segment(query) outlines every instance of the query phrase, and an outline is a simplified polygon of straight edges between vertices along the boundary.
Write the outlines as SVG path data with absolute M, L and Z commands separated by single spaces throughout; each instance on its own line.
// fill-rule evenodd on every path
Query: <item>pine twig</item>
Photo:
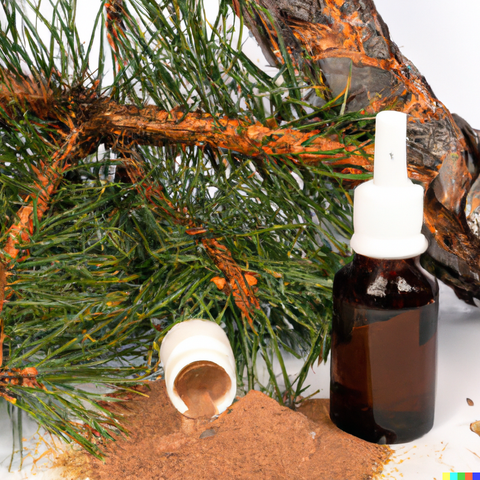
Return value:
M 7 241 L 4 251 L 11 259 L 15 259 L 20 251 L 16 246 L 21 242 L 28 242 L 31 233 L 33 233 L 33 220 L 35 215 L 38 221 L 49 208 L 49 201 L 62 178 L 62 171 L 68 167 L 67 160 L 72 157 L 72 152 L 78 149 L 78 141 L 81 136 L 79 131 L 75 131 L 69 138 L 62 149 L 56 152 L 53 156 L 51 164 L 43 163 L 41 170 L 31 165 L 37 175 L 38 182 L 35 182 L 35 187 L 39 190 L 37 194 L 28 196 L 26 200 L 27 205 L 21 207 L 18 213 L 19 220 L 9 228 Z
M 227 295 L 232 294 L 236 305 L 245 316 L 253 330 L 253 315 L 255 310 L 260 308 L 259 302 L 255 295 L 255 285 L 257 281 L 253 272 L 244 272 L 239 266 L 226 246 L 222 245 L 217 239 L 202 237 L 208 230 L 204 228 L 194 219 L 188 218 L 175 208 L 171 201 L 167 199 L 162 188 L 157 185 L 152 185 L 149 180 L 143 180 L 146 175 L 141 166 L 131 158 L 124 158 L 123 163 L 132 182 L 137 186 L 137 190 L 140 194 L 144 193 L 148 201 L 157 205 L 177 224 L 188 226 L 186 233 L 194 237 L 199 236 L 197 241 L 203 245 L 208 255 L 223 274 L 224 278 L 216 277 L 212 279 L 218 289 Z
M 323 132 L 317 130 L 306 132 L 289 128 L 285 129 L 280 128 L 272 129 L 264 126 L 259 123 L 253 124 L 247 120 L 224 118 L 215 118 L 208 114 L 198 113 L 183 113 L 177 110 L 168 112 L 153 106 L 142 107 L 118 105 L 110 101 L 90 119 L 84 135 L 112 135 L 129 138 L 134 137 L 138 143 L 158 145 L 164 143 L 169 143 L 200 146 L 205 144 L 237 152 L 247 156 L 258 157 L 288 155 L 296 162 L 317 163 L 322 160 L 349 159 L 351 163 L 363 166 L 369 163 L 356 146 L 348 146 L 322 136 Z M 369 154 L 373 153 L 371 146 L 365 146 L 364 150 Z

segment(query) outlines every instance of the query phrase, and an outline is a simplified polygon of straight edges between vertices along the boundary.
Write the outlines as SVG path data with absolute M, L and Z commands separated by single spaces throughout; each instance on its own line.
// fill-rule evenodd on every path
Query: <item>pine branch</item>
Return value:
M 83 103 L 82 115 L 86 120 L 81 124 L 83 132 L 71 136 L 67 144 L 69 149 L 78 148 L 78 144 L 84 143 L 88 140 L 89 148 L 81 151 L 83 157 L 97 150 L 99 144 L 106 138 L 119 139 L 145 145 L 158 145 L 166 142 L 180 144 L 201 146 L 207 144 L 215 148 L 222 148 L 235 151 L 244 155 L 254 157 L 263 157 L 267 155 L 286 155 L 307 163 L 313 163 L 326 159 L 341 159 L 359 166 L 368 166 L 372 164 L 357 146 L 347 146 L 339 142 L 324 137 L 325 131 L 315 130 L 305 132 L 290 128 L 268 128 L 259 123 L 253 124 L 247 119 L 232 119 L 199 113 L 184 113 L 178 109 L 168 112 L 153 106 L 139 107 L 121 105 L 107 98 L 99 99 L 92 93 L 91 105 L 87 105 L 87 100 L 83 94 L 72 99 L 75 104 Z M 79 122 L 60 114 L 56 106 L 62 99 L 56 98 L 53 93 L 42 90 L 43 95 L 39 97 L 39 92 L 29 90 L 33 83 L 32 79 L 25 79 L 21 82 L 12 83 L 12 89 L 0 96 L 0 105 L 9 117 L 19 118 L 27 111 L 37 112 L 42 120 L 62 122 L 62 130 L 74 131 Z M 15 115 L 9 108 L 13 101 L 20 110 Z M 369 156 L 373 153 L 371 146 L 363 149 Z
M 129 140 L 134 139 L 135 143 L 157 145 L 165 142 L 201 146 L 207 144 L 214 148 L 222 148 L 234 151 L 249 157 L 264 157 L 268 155 L 285 155 L 306 163 L 314 163 L 324 159 L 336 159 L 348 157 L 352 164 L 356 165 L 357 156 L 359 165 L 366 165 L 365 157 L 357 146 L 348 146 L 324 137 L 324 132 L 316 130 L 309 132 L 299 132 L 294 129 L 271 129 L 258 124 L 252 124 L 246 120 L 221 118 L 199 113 L 183 113 L 179 111 L 166 112 L 153 106 L 140 109 L 136 107 L 126 107 L 110 103 L 103 106 L 97 115 L 93 115 L 84 134 L 88 136 L 95 134 L 106 136 L 113 134 L 118 138 Z
M 243 272 L 232 256 L 231 252 L 214 238 L 205 238 L 204 235 L 208 233 L 208 229 L 191 218 L 187 218 L 184 213 L 179 211 L 165 195 L 164 191 L 150 182 L 142 166 L 130 159 L 125 159 L 127 165 L 126 169 L 131 180 L 137 186 L 137 190 L 141 195 L 145 189 L 145 198 L 155 207 L 160 207 L 174 223 L 188 227 L 184 232 L 194 237 L 204 246 L 209 256 L 225 277 L 219 281 L 212 279 L 219 290 L 223 290 L 227 295 L 232 294 L 238 307 L 246 317 L 251 327 L 253 328 L 252 312 L 256 309 L 260 309 L 260 305 L 252 287 L 257 282 L 251 272 Z
M 9 229 L 7 242 L 3 250 L 8 259 L 15 259 L 19 252 L 18 245 L 29 241 L 30 236 L 33 232 L 34 224 L 34 219 L 38 222 L 43 216 L 49 207 L 49 202 L 57 187 L 62 178 L 61 174 L 56 171 L 63 157 L 59 156 L 51 165 L 42 165 L 42 170 L 33 167 L 38 179 L 33 188 L 38 190 L 38 193 L 27 197 L 25 201 L 27 205 L 21 207 L 18 213 L 18 222 L 12 225 Z M 2 263 L 6 263 L 7 259 L 2 259 Z

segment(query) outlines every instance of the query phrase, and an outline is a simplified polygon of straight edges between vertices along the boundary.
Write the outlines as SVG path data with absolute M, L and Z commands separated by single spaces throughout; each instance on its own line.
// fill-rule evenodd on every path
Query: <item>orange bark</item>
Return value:
M 260 305 L 258 300 L 255 295 L 255 290 L 254 285 L 258 282 L 255 278 L 255 273 L 242 270 L 235 261 L 227 248 L 215 239 L 202 238 L 201 242 L 217 267 L 221 270 L 225 278 L 215 277 L 212 280 L 219 289 L 227 294 L 232 294 L 236 305 L 246 317 L 251 327 L 253 328 L 253 321 L 252 314 L 256 309 L 260 309 Z
M 45 386 L 38 381 L 37 378 L 38 372 L 36 368 L 32 367 L 28 367 L 24 369 L 15 368 L 8 370 L 0 370 L 0 396 L 11 403 L 16 404 L 16 398 L 9 395 L 8 393 L 8 385 L 19 385 L 31 388 L 40 388 L 46 390 Z
M 196 145 L 209 144 L 217 148 L 223 148 L 254 157 L 263 157 L 267 155 L 287 155 L 299 162 L 317 163 L 323 160 L 350 159 L 352 163 L 365 161 L 358 147 L 345 145 L 321 136 L 322 132 L 318 130 L 306 132 L 290 128 L 271 129 L 258 123 L 252 124 L 246 120 L 213 117 L 209 114 L 195 113 L 185 114 L 176 110 L 167 112 L 152 106 L 142 108 L 121 106 L 110 102 L 91 120 L 88 132 L 92 135 L 96 132 L 108 134 L 112 132 L 119 137 L 135 135 L 148 143 L 172 142 L 177 144 Z M 372 145 L 362 148 L 368 154 L 373 154 Z
M 375 58 L 367 54 L 364 47 L 365 40 L 371 38 L 371 31 L 370 26 L 358 20 L 358 11 L 346 16 L 341 13 L 339 5 L 329 2 L 326 6 L 325 14 L 331 16 L 333 20 L 333 27 L 296 20 L 291 20 L 289 24 L 298 40 L 309 49 L 312 62 L 327 58 L 349 58 L 357 65 L 374 67 L 391 72 L 397 77 L 399 84 L 404 84 L 406 88 L 404 93 L 411 92 L 411 99 L 402 104 L 401 110 L 417 118 L 425 120 L 425 116 L 439 118 L 440 115 L 445 115 L 444 107 L 438 99 L 434 98 L 423 83 L 411 78 L 411 72 L 403 62 L 393 55 L 387 59 Z M 398 107 L 399 96 L 393 97 L 382 97 L 375 101 L 373 97 L 376 92 L 372 92 L 372 102 L 367 108 L 368 112 L 375 113 L 383 109 L 392 107 L 396 101 Z

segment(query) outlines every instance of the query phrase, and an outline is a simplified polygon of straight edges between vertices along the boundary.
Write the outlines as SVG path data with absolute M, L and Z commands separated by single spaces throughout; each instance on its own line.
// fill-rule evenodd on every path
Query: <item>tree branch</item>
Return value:
M 126 165 L 127 172 L 133 184 L 137 185 L 137 190 L 140 194 L 144 193 L 148 201 L 161 208 L 176 224 L 187 226 L 186 233 L 194 237 L 197 243 L 202 244 L 207 254 L 224 276 L 225 282 L 220 289 L 227 295 L 232 294 L 235 303 L 247 319 L 253 329 L 253 315 L 255 310 L 260 308 L 259 302 L 255 295 L 255 290 L 247 280 L 254 279 L 254 273 L 242 270 L 227 247 L 214 238 L 208 238 L 203 235 L 209 231 L 192 218 L 188 218 L 165 197 L 163 190 L 160 186 L 152 184 L 150 179 L 143 170 L 143 165 L 138 163 L 132 158 L 123 158 L 124 165 Z
M 345 159 L 347 156 L 353 165 L 366 165 L 365 158 L 358 147 L 345 145 L 321 136 L 322 132 L 318 130 L 304 132 L 289 128 L 270 129 L 258 123 L 254 124 L 242 119 L 217 118 L 204 113 L 183 113 L 177 110 L 167 112 L 151 105 L 143 108 L 119 105 L 110 100 L 91 119 L 85 130 L 85 135 L 112 136 L 131 139 L 137 144 L 158 145 L 169 143 L 200 146 L 205 144 L 234 151 L 250 157 L 264 157 L 268 155 L 289 155 L 296 161 L 307 163 L 316 163 L 322 160 Z M 364 151 L 372 154 L 372 146 L 364 146 Z
M 77 157 L 82 156 L 82 150 L 78 148 L 81 135 L 79 131 L 75 131 L 68 139 L 65 143 L 64 148 L 54 154 L 51 164 L 42 163 L 41 170 L 33 166 L 39 181 L 34 183 L 39 193 L 28 196 L 25 201 L 27 204 L 21 207 L 18 213 L 18 221 L 9 228 L 7 241 L 4 251 L 11 259 L 15 259 L 18 255 L 19 251 L 17 245 L 22 242 L 28 242 L 31 234 L 33 233 L 33 223 L 34 215 L 40 220 L 49 207 L 49 202 L 63 177 L 62 172 L 69 166 L 67 160 L 73 160 Z

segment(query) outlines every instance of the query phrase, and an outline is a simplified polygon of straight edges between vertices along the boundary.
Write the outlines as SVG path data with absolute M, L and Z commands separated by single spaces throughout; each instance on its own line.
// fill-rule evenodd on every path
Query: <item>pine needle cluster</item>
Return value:
M 331 99 L 319 72 L 304 73 L 282 46 L 275 78 L 266 74 L 241 51 L 242 40 L 233 35 L 234 12 L 229 1 L 222 0 L 215 22 L 207 22 L 203 3 L 198 0 L 137 0 L 100 2 L 90 42 L 82 43 L 76 22 L 77 0 L 52 1 L 50 16 L 44 16 L 40 1 L 6 1 L 1 2 L 5 19 L 0 38 L 0 197 L 3 309 L 1 317 L 3 355 L 0 372 L 0 396 L 36 420 L 43 427 L 67 441 L 75 441 L 96 456 L 102 455 L 96 437 L 111 438 L 112 430 L 124 428 L 102 403 L 106 395 L 84 387 L 88 384 L 121 390 L 160 374 L 159 347 L 170 327 L 189 318 L 205 318 L 223 326 L 235 352 L 240 389 L 261 389 L 291 407 L 304 390 L 308 369 L 329 351 L 332 277 L 349 255 L 345 240 L 351 236 L 351 202 L 349 192 L 353 182 L 367 178 L 347 168 L 350 155 L 362 155 L 372 136 L 372 120 L 359 113 L 344 113 L 348 92 Z M 288 374 L 284 360 L 289 354 L 303 360 L 303 366 L 294 379 Z M 281 136 L 305 135 L 298 148 L 289 150 L 281 141 Z M 266 384 L 259 381 L 257 365 L 262 357 L 270 374 Z M 323 107 L 313 109 L 306 98 L 320 95 Z M 341 172 L 332 164 L 343 159 Z M 335 149 L 314 147 L 335 144 Z

